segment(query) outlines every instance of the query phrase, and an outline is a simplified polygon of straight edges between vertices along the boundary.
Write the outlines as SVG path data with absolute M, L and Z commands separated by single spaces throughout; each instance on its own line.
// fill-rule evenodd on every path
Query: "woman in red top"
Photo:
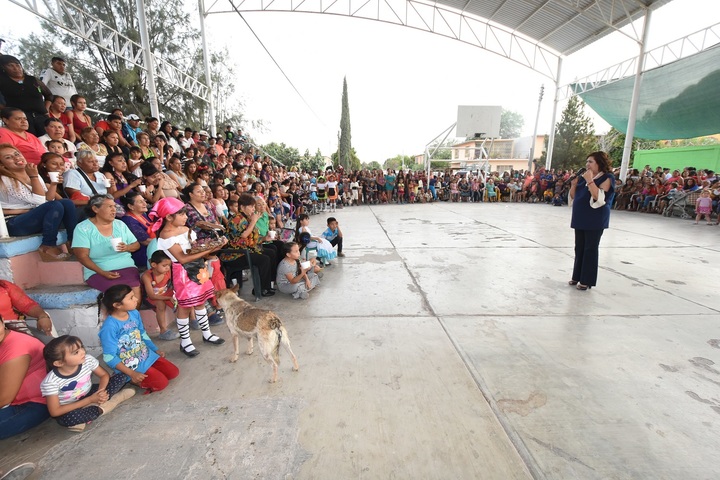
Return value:
M 76 137 L 76 141 L 84 128 L 92 126 L 92 119 L 85 113 L 86 105 L 86 99 L 78 94 L 71 96 L 71 102 L 73 110 L 67 112 L 69 123 L 68 130 L 70 130 L 69 135 Z
M 70 125 L 72 124 L 66 112 L 66 102 L 63 96 L 54 95 L 50 106 L 48 109 L 48 114 L 50 118 L 59 119 L 65 128 L 64 138 L 74 143 L 75 141 L 75 135 L 70 136 Z
M 43 344 L 37 339 L 23 333 L 6 329 L 4 322 L 0 321 L 0 384 L 2 388 L 0 392 L 0 439 L 8 438 L 28 430 L 38 425 L 50 417 L 46 402 L 40 391 L 40 385 L 46 374 L 46 368 L 43 356 Z

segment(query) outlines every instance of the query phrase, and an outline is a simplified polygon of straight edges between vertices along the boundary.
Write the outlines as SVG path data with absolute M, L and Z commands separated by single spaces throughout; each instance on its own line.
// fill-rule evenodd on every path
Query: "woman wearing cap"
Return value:
M 211 281 L 205 259 L 212 253 L 220 249 L 228 241 L 225 239 L 212 248 L 192 254 L 188 253 L 197 237 L 195 233 L 186 226 L 187 218 L 187 208 L 183 202 L 174 198 L 164 198 L 155 205 L 148 216 L 152 223 L 149 234 L 158 238 L 157 245 L 158 249 L 164 251 L 172 262 L 172 272 L 173 286 L 178 304 L 177 316 L 176 320 L 181 338 L 180 349 L 186 356 L 193 357 L 199 354 L 192 342 L 189 332 L 189 310 L 194 309 L 197 321 L 202 331 L 203 342 L 219 345 L 224 343 L 223 339 L 211 333 L 205 302 L 214 297 L 215 290 Z
M 33 76 L 25 74 L 22 65 L 16 57 L 9 55 L 1 55 L 0 60 L 0 93 L 4 99 L 4 103 L 0 106 L 15 107 L 21 109 L 25 114 L 29 123 L 27 130 L 34 135 L 39 136 L 44 134 L 44 122 L 47 117 L 47 108 L 52 100 L 52 93 L 43 82 Z

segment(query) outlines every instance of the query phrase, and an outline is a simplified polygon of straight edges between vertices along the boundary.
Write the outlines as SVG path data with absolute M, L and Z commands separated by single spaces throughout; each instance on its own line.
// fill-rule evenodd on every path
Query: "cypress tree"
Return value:
M 345 170 L 351 169 L 351 132 L 349 106 L 346 77 L 343 82 L 342 104 L 342 108 L 340 126 L 341 131 L 340 133 L 338 149 L 338 164 L 343 166 Z

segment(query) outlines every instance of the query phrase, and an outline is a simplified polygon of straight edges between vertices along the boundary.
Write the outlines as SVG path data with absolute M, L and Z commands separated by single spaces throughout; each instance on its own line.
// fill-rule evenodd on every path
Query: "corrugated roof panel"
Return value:
M 466 0 L 437 0 L 438 5 L 443 5 L 469 14 L 488 19 L 511 30 L 516 30 L 526 36 L 542 43 L 548 47 L 565 55 L 570 54 L 629 23 L 629 19 L 625 15 L 626 9 L 633 14 L 634 19 L 643 15 L 643 7 L 633 0 L 579 0 L 577 9 L 572 7 L 566 0 L 484 0 L 472 0 L 466 5 Z M 644 4 L 651 9 L 656 9 L 673 0 L 644 0 Z M 604 19 L 608 18 L 612 11 L 611 23 L 614 27 L 609 27 Z M 601 15 L 593 5 L 599 4 L 603 14 Z M 623 9 L 621 1 L 626 5 Z M 529 16 L 530 20 L 523 23 Z
M 537 6 L 529 3 L 506 2 L 498 11 L 493 18 L 494 21 L 514 30 L 527 18 L 532 16 L 537 9 Z

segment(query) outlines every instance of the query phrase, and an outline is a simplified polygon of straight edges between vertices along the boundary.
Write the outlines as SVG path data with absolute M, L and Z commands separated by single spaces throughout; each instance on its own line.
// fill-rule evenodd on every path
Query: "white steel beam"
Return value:
M 79 7 L 67 0 L 8 0 L 42 19 L 77 36 L 103 50 L 108 52 L 148 72 L 149 68 L 146 62 L 141 44 L 123 35 Z M 208 101 L 210 92 L 207 86 L 187 73 L 179 69 L 167 61 L 151 53 L 157 77 L 203 100 Z
M 443 36 L 489 51 L 525 66 L 557 82 L 555 76 L 559 59 L 558 53 L 516 32 L 487 20 L 449 8 L 437 3 L 428 3 L 416 0 L 361 0 L 351 6 L 351 0 L 245 0 L 235 3 L 236 10 L 230 8 L 227 1 L 217 1 L 213 9 L 206 10 L 207 14 L 258 12 L 292 12 L 311 13 L 343 16 L 376 21 L 407 27 Z

